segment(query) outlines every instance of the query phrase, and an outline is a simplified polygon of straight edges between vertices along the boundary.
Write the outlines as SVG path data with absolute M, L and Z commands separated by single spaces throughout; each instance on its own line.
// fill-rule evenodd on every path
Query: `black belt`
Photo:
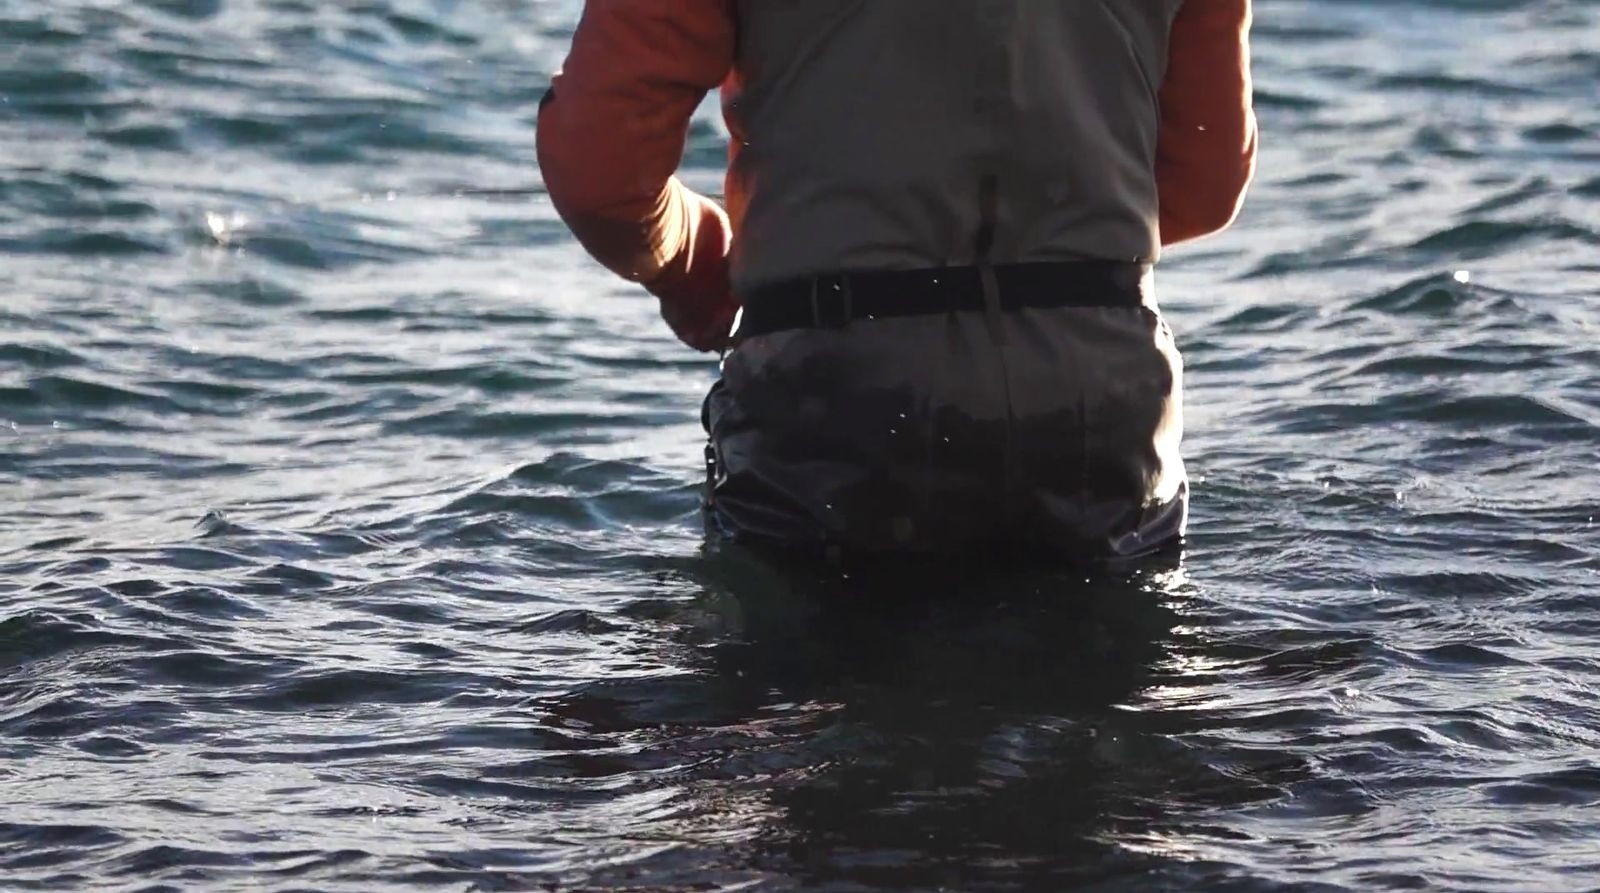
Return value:
M 981 311 L 985 308 L 980 268 L 974 266 L 902 271 L 856 272 L 801 278 L 754 289 L 742 297 L 742 316 L 735 336 L 741 339 L 788 329 L 841 327 L 854 320 L 963 311 Z M 1076 261 L 998 265 L 992 268 L 1002 309 L 1067 307 L 1137 307 L 1145 302 L 1144 286 L 1149 264 L 1114 261 Z

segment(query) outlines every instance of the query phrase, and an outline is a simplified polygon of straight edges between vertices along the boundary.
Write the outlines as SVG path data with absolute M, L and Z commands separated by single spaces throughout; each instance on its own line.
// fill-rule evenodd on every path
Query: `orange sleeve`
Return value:
M 587 0 L 569 55 L 541 105 L 535 137 L 544 184 L 556 208 L 585 249 L 610 270 L 641 283 L 666 302 L 729 292 L 726 252 L 731 240 L 726 214 L 715 203 L 687 189 L 674 175 L 681 161 L 691 116 L 707 92 L 721 84 L 733 65 L 736 27 L 730 0 Z
M 1237 214 L 1254 173 L 1257 145 L 1257 129 L 1253 108 L 1249 40 L 1251 0 L 1185 0 L 1171 31 L 1168 68 L 1160 93 L 1161 116 L 1156 168 L 1160 200 L 1160 229 L 1164 246 L 1226 229 Z

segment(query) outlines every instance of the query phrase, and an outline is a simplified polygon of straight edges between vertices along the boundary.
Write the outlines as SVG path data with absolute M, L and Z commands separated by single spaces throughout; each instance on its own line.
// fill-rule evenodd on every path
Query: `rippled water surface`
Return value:
M 1600 888 L 1600 96 L 1600 5 L 1590 0 L 1258 0 L 1258 97 L 1265 134 L 1261 179 L 1236 230 L 1169 256 L 1162 295 L 1187 356 L 1196 519 L 1183 563 L 1120 577 L 838 579 L 701 553 L 698 403 L 716 368 L 673 343 L 649 302 L 586 262 L 541 195 L 532 147 L 533 112 L 578 14 L 576 0 L 8 0 L 0 8 L 0 882 L 5 890 L 1153 890 L 1582 890 Z M 715 188 L 723 135 L 708 105 L 693 131 L 689 179 Z

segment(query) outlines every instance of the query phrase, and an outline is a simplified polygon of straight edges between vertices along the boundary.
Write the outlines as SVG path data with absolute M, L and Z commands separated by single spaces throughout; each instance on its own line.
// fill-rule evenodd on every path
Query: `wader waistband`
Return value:
M 734 337 L 742 339 L 789 329 L 841 327 L 854 320 L 963 311 L 982 312 L 985 308 L 980 268 L 974 266 L 901 271 L 857 272 L 802 278 L 757 288 L 742 297 L 742 315 Z M 991 269 L 998 283 L 1002 309 L 1077 307 L 1136 307 L 1145 303 L 1150 264 L 1098 260 L 997 265 Z

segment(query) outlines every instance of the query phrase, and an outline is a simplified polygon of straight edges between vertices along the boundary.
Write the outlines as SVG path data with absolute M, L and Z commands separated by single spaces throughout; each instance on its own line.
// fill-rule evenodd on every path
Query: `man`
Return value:
M 657 296 L 664 317 L 683 342 L 702 350 L 732 349 L 705 406 L 712 470 L 706 513 L 712 533 L 755 543 L 859 553 L 999 552 L 1066 561 L 1146 554 L 1182 538 L 1188 493 L 1181 457 L 1181 363 L 1155 301 L 1150 270 L 1162 247 L 1218 231 L 1232 222 L 1253 172 L 1256 144 L 1248 56 L 1249 0 L 589 0 L 566 63 L 542 105 L 537 138 L 544 179 L 554 204 L 588 252 Z M 675 180 L 690 118 L 707 91 L 720 86 L 731 139 L 726 212 Z

